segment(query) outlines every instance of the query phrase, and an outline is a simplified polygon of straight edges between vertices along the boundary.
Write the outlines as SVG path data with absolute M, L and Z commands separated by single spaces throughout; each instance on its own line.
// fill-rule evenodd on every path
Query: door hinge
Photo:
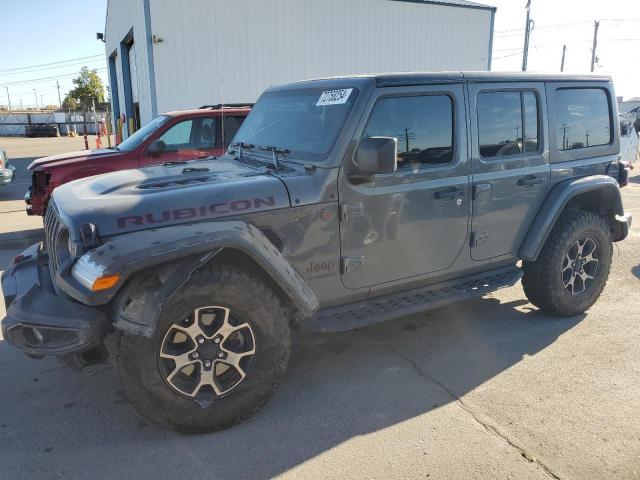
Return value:
M 485 232 L 472 232 L 471 236 L 471 240 L 470 243 L 471 247 L 476 247 L 482 243 L 483 243 L 488 239 L 489 235 L 487 231 L 483 231 Z
M 344 257 L 342 260 L 342 274 L 347 275 L 362 268 L 364 264 L 364 256 L 359 256 L 357 257 Z
M 474 187 L 474 200 L 479 201 L 489 199 L 491 190 L 491 184 L 476 184 Z
M 353 203 L 346 203 L 341 206 L 341 220 L 346 221 L 356 217 L 362 216 L 364 213 L 364 207 L 363 203 L 357 202 Z

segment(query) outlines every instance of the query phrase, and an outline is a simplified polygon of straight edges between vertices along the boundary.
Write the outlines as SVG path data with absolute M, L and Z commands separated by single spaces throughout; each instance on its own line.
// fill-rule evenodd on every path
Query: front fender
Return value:
M 221 249 L 230 248 L 238 250 L 251 257 L 281 289 L 297 308 L 303 317 L 310 317 L 318 309 L 318 299 L 304 280 L 258 228 L 243 221 L 218 221 L 133 232 L 109 239 L 101 246 L 86 254 L 73 265 L 66 265 L 57 277 L 58 285 L 65 293 L 87 305 L 104 305 L 113 299 L 122 285 L 137 272 L 173 262 L 180 264 L 183 274 L 188 275 L 200 265 Z M 121 275 L 117 287 L 101 292 L 91 292 L 88 281 L 82 282 L 76 278 L 111 275 Z
M 624 211 L 618 183 L 611 177 L 604 175 L 595 175 L 576 179 L 568 180 L 555 185 L 550 191 L 530 227 L 521 245 L 518 257 L 529 262 L 536 260 L 561 213 L 570 202 L 579 195 L 596 192 L 600 193 L 599 210 L 605 212 L 610 216 L 609 221 L 613 226 L 617 221 L 616 216 L 624 217 Z M 614 241 L 623 239 L 625 235 L 614 235 Z

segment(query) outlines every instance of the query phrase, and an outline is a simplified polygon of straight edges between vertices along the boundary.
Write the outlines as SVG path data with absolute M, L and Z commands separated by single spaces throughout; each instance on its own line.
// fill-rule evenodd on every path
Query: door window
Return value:
M 611 144 L 612 138 L 612 118 L 606 93 L 603 89 L 595 88 L 573 88 L 569 89 L 558 89 L 555 94 L 557 149 L 562 150 L 570 150 Z
M 399 170 L 405 169 L 414 170 L 426 165 L 439 165 L 451 162 L 453 158 L 453 103 L 449 95 L 430 95 L 422 96 L 387 97 L 378 101 L 374 107 L 365 130 L 364 137 L 378 136 L 393 137 L 397 139 L 398 151 L 397 161 Z
M 478 120 L 479 148 L 481 157 L 486 158 L 508 157 L 530 153 L 537 152 L 539 148 L 539 117 L 537 96 L 534 92 L 512 91 L 496 92 L 483 92 L 479 94 L 477 102 Z
M 216 119 L 211 117 L 212 118 L 205 118 L 196 121 L 197 127 L 197 133 L 194 140 L 195 148 L 207 150 L 216 148 Z
M 174 151 L 188 146 L 191 142 L 191 135 L 193 122 L 192 120 L 188 120 L 176 124 L 158 138 L 166 144 L 166 151 Z
M 240 117 L 228 116 L 230 117 L 224 116 L 224 133 L 223 131 L 224 138 L 224 148 L 227 148 L 231 143 L 237 132 L 242 124 L 245 117 Z

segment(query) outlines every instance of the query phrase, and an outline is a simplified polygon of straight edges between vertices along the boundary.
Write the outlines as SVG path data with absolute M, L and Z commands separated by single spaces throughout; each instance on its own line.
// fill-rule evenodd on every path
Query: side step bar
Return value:
M 344 305 L 329 308 L 318 311 L 313 317 L 300 323 L 300 329 L 304 331 L 327 332 L 335 332 L 346 331 L 429 310 L 465 300 L 482 296 L 498 289 L 514 285 L 522 276 L 521 269 L 514 266 L 508 266 L 478 274 L 462 277 L 428 286 Z

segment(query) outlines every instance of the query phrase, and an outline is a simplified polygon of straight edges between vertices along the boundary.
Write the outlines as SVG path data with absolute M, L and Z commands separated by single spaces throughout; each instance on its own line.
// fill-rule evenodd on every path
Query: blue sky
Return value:
M 35 102 L 33 88 L 38 90 L 38 104 L 41 96 L 45 105 L 57 103 L 56 78 L 60 81 L 62 96 L 73 87 L 71 79 L 83 65 L 97 69 L 107 85 L 104 44 L 95 39 L 95 33 L 104 31 L 106 0 L 0 0 L 0 104 L 6 104 L 6 92 L 2 85 L 8 85 L 13 106 L 33 106 Z M 615 81 L 617 93 L 626 97 L 640 96 L 640 8 L 635 0 L 532 0 L 531 12 L 536 24 L 531 41 L 529 69 L 533 71 L 558 71 L 563 43 L 568 45 L 565 72 L 572 73 L 588 71 L 594 19 L 602 19 L 596 72 L 612 75 Z M 520 70 L 525 0 L 477 0 L 498 7 L 495 26 L 493 70 Z M 82 58 L 91 57 L 79 60 L 18 70 L 16 68 Z
M 24 107 L 33 106 L 35 102 L 33 89 L 37 89 L 38 103 L 40 105 L 40 94 L 45 105 L 58 103 L 56 79 L 60 82 L 62 96 L 73 87 L 71 80 L 78 72 L 83 65 L 98 69 L 103 80 L 107 85 L 106 64 L 103 43 L 96 40 L 95 34 L 104 30 L 106 0 L 0 0 L 0 104 L 6 104 L 7 99 L 4 85 L 8 85 L 12 106 L 18 107 L 21 99 Z M 91 57 L 59 64 L 39 66 L 29 69 L 15 70 L 20 67 L 48 64 L 83 57 Z

